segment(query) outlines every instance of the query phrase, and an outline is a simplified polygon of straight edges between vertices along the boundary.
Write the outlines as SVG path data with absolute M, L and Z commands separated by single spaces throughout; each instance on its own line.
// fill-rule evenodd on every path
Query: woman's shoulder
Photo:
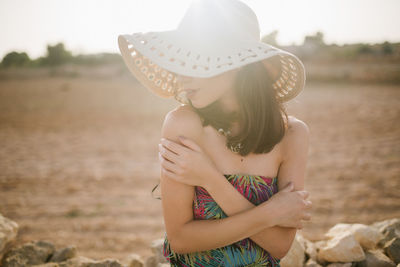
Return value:
M 289 151 L 291 151 L 296 147 L 306 143 L 308 144 L 309 132 L 309 128 L 307 124 L 303 121 L 289 114 L 288 119 L 288 128 L 283 139 L 283 144 L 284 152 Z
M 308 125 L 303 121 L 291 115 L 288 115 L 288 133 L 291 134 L 300 132 L 309 131 Z
M 175 139 L 180 135 L 196 140 L 198 140 L 202 137 L 203 133 L 203 129 L 202 122 L 200 117 L 193 109 L 190 105 L 182 104 L 167 113 L 164 119 L 162 130 L 162 135 L 167 138 Z

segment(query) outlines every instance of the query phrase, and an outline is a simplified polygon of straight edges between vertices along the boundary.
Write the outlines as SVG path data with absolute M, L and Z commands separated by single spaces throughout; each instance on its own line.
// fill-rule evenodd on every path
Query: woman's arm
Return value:
M 309 130 L 306 124 L 300 120 L 294 119 L 289 124 L 289 129 L 285 141 L 284 158 L 279 169 L 278 180 L 278 184 L 279 188 L 284 187 L 289 181 L 293 182 L 295 190 L 304 190 L 304 180 L 308 150 L 309 134 Z M 254 208 L 255 206 L 234 188 L 226 178 L 222 174 L 217 172 L 210 180 L 214 182 L 205 188 L 212 197 L 228 216 L 233 216 L 238 213 Z M 265 229 L 248 237 L 276 258 L 281 258 L 285 256 L 290 248 L 296 233 L 296 228 L 292 228 L 276 226 Z
M 266 227 L 270 227 L 274 225 L 274 216 L 273 211 L 269 212 L 267 203 L 244 211 L 227 218 L 215 220 L 194 220 L 193 215 L 193 207 L 194 187 L 174 181 L 161 173 L 161 181 L 160 179 L 163 213 L 168 240 L 173 250 L 178 253 L 186 253 L 214 249 L 231 244 L 245 238 L 258 232 Z M 182 134 L 196 141 L 201 137 L 202 132 L 202 127 L 198 117 L 184 106 L 181 106 L 167 114 L 162 129 L 162 136 L 174 141 L 178 141 L 178 136 Z
M 246 238 L 259 232 L 266 227 L 272 227 L 274 219 L 272 211 L 270 208 L 269 203 L 266 203 L 262 206 L 258 206 L 236 214 L 232 216 L 221 219 L 207 220 L 192 220 L 183 225 L 175 237 L 176 242 L 173 248 L 177 253 L 186 253 L 198 251 L 203 251 L 217 248 L 232 244 Z

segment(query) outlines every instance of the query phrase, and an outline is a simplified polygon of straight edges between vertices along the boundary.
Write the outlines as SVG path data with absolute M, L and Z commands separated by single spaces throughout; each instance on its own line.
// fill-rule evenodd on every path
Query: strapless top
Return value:
M 269 252 L 265 250 L 249 238 L 247 238 L 226 246 L 210 250 L 183 254 L 176 253 L 171 249 L 166 232 L 164 233 L 163 255 L 172 266 L 194 267 L 213 266 L 249 267 L 252 266 L 268 266 L 279 267 L 280 259 L 274 258 Z M 247 199 L 256 206 L 269 199 L 274 194 L 278 192 L 277 177 L 269 177 L 257 175 L 233 174 L 224 174 L 227 180 Z M 220 219 L 228 217 L 218 205 L 207 191 L 203 187 L 195 186 L 195 197 L 193 203 L 193 215 L 195 220 L 205 220 Z

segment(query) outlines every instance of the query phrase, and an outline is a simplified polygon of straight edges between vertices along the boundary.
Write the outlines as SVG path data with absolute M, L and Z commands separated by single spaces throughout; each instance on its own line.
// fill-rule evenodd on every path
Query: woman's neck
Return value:
M 240 132 L 241 128 L 241 126 L 239 120 L 239 105 L 235 94 L 234 93 L 233 89 L 230 90 L 229 90 L 224 94 L 223 94 L 219 100 L 221 109 L 224 113 L 232 115 L 230 118 L 231 118 L 231 124 L 230 129 L 231 135 L 235 135 Z
M 231 129 L 230 130 L 232 135 L 235 136 L 240 132 L 241 128 L 241 126 L 238 121 L 234 121 L 231 125 Z

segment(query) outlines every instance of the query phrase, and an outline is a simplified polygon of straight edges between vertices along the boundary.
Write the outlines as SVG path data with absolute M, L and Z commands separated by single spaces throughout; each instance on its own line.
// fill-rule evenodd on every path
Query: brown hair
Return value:
M 243 156 L 247 155 L 252 152 L 256 154 L 267 153 L 271 151 L 283 138 L 288 124 L 288 116 L 283 103 L 279 101 L 277 94 L 272 85 L 273 83 L 272 75 L 261 61 L 246 65 L 238 70 L 233 89 L 238 100 L 239 108 L 238 113 L 228 113 L 224 112 L 218 100 L 203 108 L 196 108 L 189 102 L 193 109 L 201 118 L 204 126 L 210 125 L 216 129 L 223 128 L 224 130 L 229 129 L 232 123 L 235 118 L 239 120 L 239 124 L 241 128 L 240 132 L 234 136 L 227 136 L 226 144 L 228 148 L 241 142 L 242 146 L 238 153 Z M 158 183 L 152 191 L 158 186 Z

